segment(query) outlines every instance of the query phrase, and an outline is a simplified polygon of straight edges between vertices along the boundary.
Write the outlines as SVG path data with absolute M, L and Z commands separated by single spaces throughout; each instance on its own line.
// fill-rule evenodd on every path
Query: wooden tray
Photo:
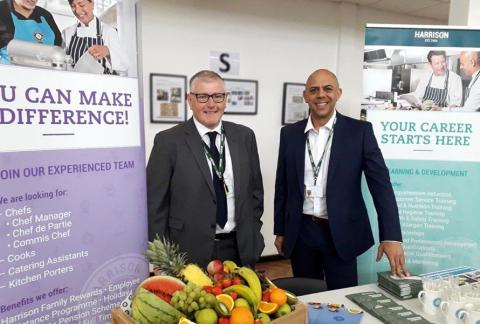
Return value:
M 307 308 L 305 304 L 299 302 L 294 306 L 297 306 L 295 310 L 289 314 L 281 317 L 281 318 L 276 319 L 271 322 L 273 324 L 307 324 Z M 138 324 L 132 318 L 127 315 L 119 308 L 112 309 L 112 324 Z

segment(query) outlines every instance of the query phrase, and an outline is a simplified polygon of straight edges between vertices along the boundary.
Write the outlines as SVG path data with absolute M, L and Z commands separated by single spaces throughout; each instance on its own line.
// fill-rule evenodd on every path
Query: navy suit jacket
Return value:
M 374 243 L 371 227 L 361 189 L 362 172 L 365 175 L 370 192 L 373 198 L 378 217 L 380 240 L 402 241 L 398 210 L 388 171 L 374 135 L 371 123 L 357 120 L 344 116 L 337 112 L 328 170 L 326 194 L 329 224 L 337 254 L 344 260 L 351 260 L 369 249 Z M 306 135 L 304 131 L 307 123 L 306 119 L 299 122 L 283 127 L 281 131 L 280 145 L 276 177 L 274 207 L 274 234 L 284 236 L 284 252 L 288 258 L 291 254 L 301 229 L 304 194 L 304 174 Z

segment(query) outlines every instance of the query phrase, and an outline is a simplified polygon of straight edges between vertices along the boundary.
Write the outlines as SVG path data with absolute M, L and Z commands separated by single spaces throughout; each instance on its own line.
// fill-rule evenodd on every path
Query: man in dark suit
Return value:
M 326 279 L 329 290 L 357 285 L 357 276 L 356 257 L 370 248 L 374 243 L 372 232 L 361 190 L 361 178 L 364 173 L 377 210 L 381 243 L 378 250 L 377 262 L 385 252 L 388 258 L 392 272 L 401 276 L 408 274 L 405 264 L 398 210 L 387 168 L 375 138 L 371 124 L 344 116 L 335 111 L 336 103 L 342 93 L 335 75 L 327 70 L 319 69 L 309 76 L 304 92 L 304 98 L 310 109 L 310 118 L 282 128 L 275 186 L 274 228 L 275 245 L 279 253 L 291 258 L 294 276 Z
M 255 136 L 252 130 L 244 126 L 222 120 L 226 104 L 226 93 L 223 79 L 213 71 L 200 71 L 190 79 L 190 92 L 187 99 L 194 116 L 186 122 L 157 134 L 147 167 L 147 187 L 149 234 L 151 240 L 158 234 L 165 237 L 178 244 L 181 250 L 187 253 L 188 260 L 204 267 L 211 259 L 232 260 L 240 264 L 253 265 L 259 258 L 264 247 L 264 241 L 260 230 L 262 225 L 261 216 L 263 212 L 263 187 Z

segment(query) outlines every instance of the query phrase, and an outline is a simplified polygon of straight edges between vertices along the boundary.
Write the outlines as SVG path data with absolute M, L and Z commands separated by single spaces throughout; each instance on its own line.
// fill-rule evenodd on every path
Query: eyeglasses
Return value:
M 210 96 L 215 103 L 220 103 L 224 101 L 227 94 L 228 93 L 215 93 L 211 95 L 202 93 L 193 93 L 191 92 L 190 94 L 195 96 L 197 101 L 200 103 L 207 103 L 210 98 Z

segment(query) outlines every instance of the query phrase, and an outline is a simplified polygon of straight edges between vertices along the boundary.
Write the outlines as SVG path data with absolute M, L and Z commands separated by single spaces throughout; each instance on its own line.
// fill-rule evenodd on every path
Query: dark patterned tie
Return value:
M 226 194 L 223 182 L 217 175 L 215 171 L 212 166 L 213 180 L 213 184 L 216 196 L 216 207 L 217 205 L 216 220 L 217 224 L 223 229 L 227 221 L 227 205 Z M 219 167 L 220 155 L 215 143 L 217 132 L 207 132 L 210 140 L 210 153 L 216 165 Z

